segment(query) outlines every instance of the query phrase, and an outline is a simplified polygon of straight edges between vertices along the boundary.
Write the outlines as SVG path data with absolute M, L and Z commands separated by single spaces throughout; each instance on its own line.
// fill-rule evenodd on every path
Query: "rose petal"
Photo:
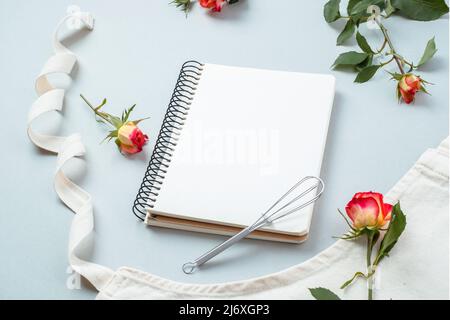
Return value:
M 417 76 L 413 75 L 409 75 L 405 77 L 405 81 L 406 83 L 409 87 L 410 88 L 409 91 L 413 91 L 415 92 L 419 90 L 421 85 L 420 78 Z
M 390 204 L 385 203 L 384 206 L 383 212 L 384 218 L 385 221 L 389 221 L 391 219 L 391 215 L 393 206 Z
M 384 202 L 383 200 L 383 196 L 381 193 L 375 192 L 369 191 L 371 192 L 362 192 L 355 194 L 354 198 L 360 198 L 358 199 L 367 198 L 372 198 L 376 200 L 377 201 L 380 212 L 384 211 L 383 210 L 383 206 Z
M 128 123 L 121 126 L 118 131 L 118 139 L 119 139 L 121 143 L 128 145 L 132 145 L 131 137 L 136 128 L 136 126 L 132 124 Z
M 202 7 L 210 9 L 215 7 L 216 5 L 216 0 L 200 0 L 200 2 L 199 2 Z
M 410 93 L 400 88 L 399 89 L 399 90 L 401 94 L 402 98 L 406 104 L 410 104 L 414 99 L 415 93 Z
M 374 198 L 371 197 L 367 198 L 354 198 L 347 204 L 346 209 L 347 214 L 352 221 L 355 228 L 360 229 L 367 227 L 373 227 L 377 225 L 377 221 L 379 213 L 379 207 L 377 202 Z
M 402 77 L 399 82 L 399 84 L 398 84 L 400 89 L 406 91 L 407 93 L 410 89 L 410 88 L 407 82 L 406 81 L 406 77 Z
M 136 147 L 138 146 L 122 144 L 120 146 L 120 150 L 125 153 L 130 154 L 134 154 L 139 152 L 142 151 L 142 148 Z

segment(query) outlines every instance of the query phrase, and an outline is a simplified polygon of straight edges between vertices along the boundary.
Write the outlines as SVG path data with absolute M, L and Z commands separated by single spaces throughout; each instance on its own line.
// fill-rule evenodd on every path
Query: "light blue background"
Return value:
M 436 84 L 429 87 L 432 96 L 419 95 L 415 105 L 397 104 L 394 84 L 385 72 L 379 72 L 373 80 L 364 85 L 353 84 L 354 73 L 330 71 L 330 66 L 338 53 L 356 48 L 354 41 L 343 47 L 334 46 L 341 22 L 328 26 L 322 16 L 323 1 L 292 1 L 245 0 L 213 16 L 196 6 L 187 18 L 164 0 L 155 1 L 139 0 L 129 1 L 81 0 L 76 3 L 83 9 L 93 12 L 96 18 L 95 31 L 65 41 L 79 57 L 79 64 L 67 95 L 63 115 L 48 116 L 55 126 L 45 130 L 64 135 L 80 131 L 87 148 L 83 173 L 75 174 L 75 180 L 93 195 L 95 203 L 96 225 L 95 243 L 90 259 L 112 268 L 128 265 L 177 281 L 207 283 L 243 279 L 278 271 L 306 260 L 333 243 L 332 236 L 346 232 L 346 226 L 335 209 L 343 207 L 355 192 L 369 190 L 387 192 L 426 148 L 437 145 L 448 133 L 448 17 L 429 23 L 416 22 L 396 17 L 385 22 L 399 51 L 417 62 L 427 41 L 434 35 L 439 50 L 435 58 L 419 73 L 427 80 Z M 225 238 L 218 236 L 144 227 L 132 214 L 131 207 L 146 166 L 181 64 L 191 58 L 204 62 L 281 70 L 335 74 L 337 81 L 337 90 L 322 175 L 327 184 L 327 190 L 316 209 L 309 240 L 301 246 L 246 240 L 234 247 L 201 271 L 189 277 L 179 270 L 182 263 L 199 255 Z M 39 151 L 26 137 L 26 120 L 28 111 L 35 98 L 34 79 L 52 53 L 51 36 L 56 24 L 73 1 L 50 1 L 0 0 L 0 104 L 2 119 L 0 127 L 1 144 L 0 223 L 0 298 L 60 298 L 67 299 L 94 298 L 96 292 L 84 283 L 81 290 L 68 290 L 67 242 L 72 213 L 58 199 L 53 189 L 54 155 Z M 82 92 L 93 101 L 109 98 L 106 110 L 116 113 L 136 102 L 136 116 L 152 116 L 141 125 L 150 136 L 150 142 L 143 153 L 131 160 L 120 155 L 113 144 L 99 144 L 107 132 L 94 121 L 91 112 L 77 96 Z M 370 38 L 382 40 L 373 32 L 363 27 L 362 32 Z

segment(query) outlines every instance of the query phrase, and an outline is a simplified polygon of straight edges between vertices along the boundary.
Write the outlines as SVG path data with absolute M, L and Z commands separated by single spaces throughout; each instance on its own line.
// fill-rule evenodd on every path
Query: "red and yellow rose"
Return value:
M 348 216 L 351 219 L 353 226 L 356 230 L 371 229 L 378 229 L 382 227 L 391 219 L 392 205 L 384 202 L 382 194 L 374 192 L 360 192 L 355 194 L 351 200 L 347 205 L 345 209 Z
M 141 152 L 144 146 L 148 140 L 148 136 L 141 131 L 136 125 L 147 118 L 130 121 L 128 120 L 130 115 L 134 109 L 136 105 L 133 106 L 123 111 L 121 117 L 115 116 L 101 110 L 103 106 L 107 103 L 107 98 L 103 99 L 102 103 L 95 108 L 81 93 L 81 97 L 91 109 L 97 117 L 97 121 L 108 124 L 110 125 L 111 129 L 105 139 L 109 141 L 114 139 L 117 146 L 122 154 L 135 154 Z
M 419 91 L 423 89 L 423 81 L 420 77 L 413 74 L 406 74 L 401 77 L 398 83 L 397 88 L 399 98 L 403 99 L 403 100 L 407 105 L 414 101 L 415 97 L 415 94 Z
M 224 0 L 200 0 L 199 2 L 202 7 L 204 8 L 211 9 L 211 10 L 216 12 L 220 12 L 222 8 L 227 2 Z
M 118 141 L 117 143 L 121 151 L 122 152 L 128 154 L 134 154 L 142 151 L 143 147 L 148 140 L 148 136 L 141 131 L 133 122 L 128 122 L 120 127 L 118 131 Z

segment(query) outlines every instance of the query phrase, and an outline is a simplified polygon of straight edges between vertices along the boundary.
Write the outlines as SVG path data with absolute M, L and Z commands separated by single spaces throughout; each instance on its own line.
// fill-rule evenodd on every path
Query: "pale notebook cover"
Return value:
M 169 158 L 158 170 L 150 169 L 151 176 L 157 183 L 140 189 L 141 199 L 146 197 L 148 206 L 145 221 L 148 225 L 227 235 L 232 235 L 252 223 L 264 212 L 285 192 L 304 176 L 320 176 L 320 172 L 335 91 L 335 78 L 329 75 L 274 71 L 189 62 L 183 66 L 168 112 L 178 104 L 189 108 L 178 118 L 165 119 L 166 124 L 171 123 L 178 129 L 161 139 L 171 149 L 155 149 L 152 159 Z M 301 242 L 306 239 L 309 231 L 313 209 L 313 205 L 253 233 L 248 237 L 287 242 Z M 167 144 L 169 135 L 176 145 Z M 160 135 L 166 131 L 164 123 Z M 148 191 L 143 197 L 142 190 Z

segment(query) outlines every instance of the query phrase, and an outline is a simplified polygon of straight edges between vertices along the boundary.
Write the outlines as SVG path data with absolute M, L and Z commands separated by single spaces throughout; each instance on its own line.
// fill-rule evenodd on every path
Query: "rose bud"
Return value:
M 345 209 L 347 214 L 353 223 L 353 227 L 358 230 L 366 229 L 378 229 L 385 225 L 391 218 L 392 205 L 383 202 L 383 195 L 375 192 L 362 192 L 360 193 L 356 193 L 352 199 L 347 205 Z
M 215 12 L 220 12 L 222 8 L 226 3 L 226 1 L 224 0 L 200 0 L 199 2 L 202 7 L 205 8 L 210 9 Z
M 404 103 L 410 104 L 414 99 L 415 95 L 418 91 L 422 89 L 422 79 L 419 77 L 413 74 L 406 74 L 399 80 L 397 88 L 399 97 L 400 97 L 406 102 Z
M 128 122 L 120 127 L 118 131 L 118 138 L 116 142 L 123 153 L 134 154 L 142 151 L 143 146 L 145 145 L 148 140 L 148 136 L 141 131 L 133 122 Z

